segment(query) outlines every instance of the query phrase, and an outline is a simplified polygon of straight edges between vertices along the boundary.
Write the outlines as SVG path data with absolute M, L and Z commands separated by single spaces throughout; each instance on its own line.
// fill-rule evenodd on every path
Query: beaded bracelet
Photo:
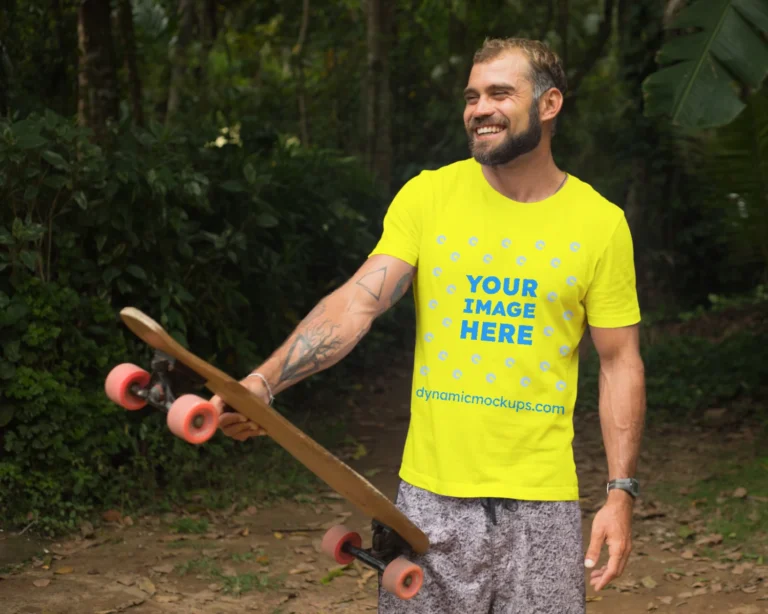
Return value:
M 261 379 L 265 386 L 268 392 L 269 396 L 269 405 L 273 404 L 275 398 L 273 394 L 270 386 L 268 382 L 264 376 L 257 372 L 255 372 L 248 375 L 246 379 L 250 377 L 257 377 Z

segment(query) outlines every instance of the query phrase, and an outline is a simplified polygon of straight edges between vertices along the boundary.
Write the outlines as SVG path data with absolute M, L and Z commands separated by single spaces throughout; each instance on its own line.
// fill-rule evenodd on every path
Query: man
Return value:
M 341 360 L 367 332 L 375 318 L 398 301 L 413 282 L 417 313 L 417 335 L 410 425 L 403 458 L 397 504 L 430 537 L 431 551 L 413 560 L 425 570 L 425 585 L 411 602 L 380 592 L 381 613 L 584 613 L 585 582 L 582 564 L 593 569 L 605 543 L 609 554 L 607 564 L 591 573 L 591 584 L 597 591 L 622 573 L 631 549 L 631 513 L 638 486 L 634 478 L 644 418 L 644 373 L 638 347 L 638 308 L 631 236 L 622 210 L 602 198 L 588 185 L 558 169 L 551 154 L 551 141 L 567 82 L 559 58 L 539 41 L 489 39 L 476 54 L 465 94 L 464 121 L 473 158 L 423 173 L 408 182 L 394 199 L 385 218 L 383 236 L 365 264 L 348 282 L 320 302 L 281 348 L 243 382 L 266 401 L 289 386 Z M 605 504 L 595 517 L 585 561 L 572 442 L 579 344 L 588 322 L 600 359 L 600 415 L 608 463 L 609 490 Z M 241 440 L 264 432 L 238 414 L 223 414 L 220 424 L 226 435 Z

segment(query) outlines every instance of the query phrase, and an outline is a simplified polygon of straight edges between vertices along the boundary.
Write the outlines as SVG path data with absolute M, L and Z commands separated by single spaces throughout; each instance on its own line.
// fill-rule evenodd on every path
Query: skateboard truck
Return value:
M 130 392 L 135 396 L 143 399 L 150 405 L 167 413 L 177 398 L 176 392 L 198 390 L 206 383 L 204 379 L 186 367 L 176 359 L 156 349 L 150 362 L 151 373 L 149 382 L 145 387 L 136 382 L 131 385 Z
M 105 392 L 111 400 L 129 410 L 138 410 L 150 405 L 166 413 L 168 426 L 173 433 L 190 443 L 199 444 L 204 443 L 215 434 L 218 424 L 219 411 L 209 402 L 188 392 L 202 388 L 206 380 L 173 357 L 159 350 L 155 350 L 150 363 L 151 373 L 133 364 L 125 363 L 114 368 L 107 377 L 105 384 Z
M 417 594 L 423 583 L 423 572 L 419 566 L 412 563 L 401 554 L 410 550 L 410 545 L 392 529 L 380 522 L 372 520 L 373 535 L 371 548 L 362 549 L 362 539 L 359 534 L 342 525 L 337 525 L 328 530 L 323 538 L 321 547 L 323 551 L 330 555 L 340 564 L 347 565 L 357 559 L 381 573 L 381 587 L 402 599 L 409 599 Z
M 362 549 L 348 542 L 342 544 L 342 551 L 350 554 L 362 562 L 384 574 L 384 572 L 388 564 L 394 560 L 403 552 L 410 550 L 410 546 L 395 531 L 374 519 L 372 523 L 372 547 L 368 549 Z

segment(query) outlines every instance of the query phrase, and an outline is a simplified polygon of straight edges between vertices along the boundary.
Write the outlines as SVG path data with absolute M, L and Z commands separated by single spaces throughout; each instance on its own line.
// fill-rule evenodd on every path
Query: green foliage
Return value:
M 758 331 L 738 332 L 719 340 L 719 324 L 714 320 L 709 337 L 686 334 L 667 335 L 655 342 L 642 344 L 641 351 L 645 367 L 647 403 L 647 416 L 650 421 L 661 420 L 684 421 L 695 418 L 704 410 L 716 407 L 729 406 L 735 410 L 740 400 L 761 401 L 768 399 L 768 389 L 765 378 L 765 366 L 768 362 L 768 333 Z M 598 387 L 599 359 L 594 351 L 581 363 L 578 408 L 588 411 L 598 408 Z M 755 412 L 757 408 L 751 407 L 748 411 Z
M 195 519 L 187 517 L 182 517 L 173 522 L 170 528 L 172 532 L 183 534 L 203 534 L 207 532 L 209 528 L 209 524 L 207 520 L 203 519 Z
M 271 577 L 266 573 L 225 574 L 220 567 L 216 564 L 215 560 L 208 557 L 195 558 L 176 566 L 176 572 L 183 576 L 192 573 L 204 576 L 207 580 L 214 580 L 222 584 L 223 593 L 239 595 L 254 590 L 265 590 L 279 588 L 283 583 L 280 577 Z
M 696 484 L 688 496 L 698 502 L 697 507 L 709 521 L 709 528 L 712 532 L 722 534 L 726 544 L 751 542 L 750 551 L 758 550 L 764 544 L 764 540 L 755 540 L 754 536 L 765 536 L 768 529 L 768 517 L 764 512 L 764 504 L 759 500 L 768 496 L 768 457 L 764 456 L 747 461 L 720 463 L 713 468 L 714 474 Z M 739 487 L 747 490 L 749 496 L 745 498 L 732 497 L 734 490 Z
M 694 128 L 705 128 L 727 124 L 745 108 L 733 83 L 741 87 L 759 88 L 768 71 L 768 10 L 763 0 L 697 0 L 681 10 L 668 27 L 677 30 L 683 30 L 686 34 L 670 39 L 660 50 L 658 61 L 662 68 L 643 82 L 647 115 L 669 114 L 673 123 Z
M 724 212 L 723 234 L 729 239 L 730 253 L 729 264 L 742 266 L 757 262 L 764 271 L 768 271 L 768 189 L 765 184 L 768 177 L 768 86 L 751 96 L 745 109 L 734 122 L 722 128 L 709 138 L 703 139 L 704 151 L 703 159 L 711 178 L 710 204 Z
M 131 304 L 153 315 L 178 339 L 237 377 L 268 354 L 323 295 L 349 276 L 363 260 L 373 241 L 371 221 L 382 206 L 370 180 L 353 162 L 331 153 L 296 148 L 260 131 L 254 122 L 242 122 L 239 145 L 205 146 L 216 138 L 215 131 L 169 133 L 154 122 L 146 132 L 124 124 L 113 131 L 114 149 L 104 150 L 90 144 L 87 133 L 51 112 L 17 121 L 0 121 L 0 198 L 5 204 L 0 221 L 0 327 L 4 341 L 0 364 L 0 499 L 1 515 L 16 525 L 37 517 L 39 530 L 54 532 L 72 528 L 96 506 L 146 504 L 155 488 L 163 488 L 172 500 L 188 487 L 220 485 L 225 478 L 205 476 L 222 457 L 230 459 L 236 444 L 221 439 L 196 448 L 169 435 L 162 414 L 148 410 L 128 413 L 106 400 L 102 384 L 111 367 L 125 360 L 145 365 L 149 352 L 121 326 L 116 314 L 120 307 Z M 263 483 L 250 486 L 269 496 L 310 483 L 302 472 L 286 471 L 276 485 L 267 483 L 277 460 L 270 446 L 251 458 Z

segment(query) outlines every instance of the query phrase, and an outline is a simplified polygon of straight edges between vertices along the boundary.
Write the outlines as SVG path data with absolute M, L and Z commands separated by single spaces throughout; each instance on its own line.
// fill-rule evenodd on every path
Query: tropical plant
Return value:
M 745 109 L 734 122 L 718 130 L 706 145 L 708 150 L 707 167 L 713 181 L 715 203 L 726 210 L 724 233 L 733 240 L 732 260 L 738 260 L 739 264 L 758 263 L 764 266 L 764 271 L 768 271 L 768 88 L 764 88 L 749 98 Z
M 643 82 L 646 116 L 669 115 L 673 124 L 691 128 L 707 128 L 726 124 L 734 120 L 745 107 L 744 93 L 759 88 L 768 71 L 768 4 L 763 0 L 698 0 L 681 10 L 669 23 L 668 30 L 682 32 L 667 41 L 660 50 L 657 60 L 661 68 Z

